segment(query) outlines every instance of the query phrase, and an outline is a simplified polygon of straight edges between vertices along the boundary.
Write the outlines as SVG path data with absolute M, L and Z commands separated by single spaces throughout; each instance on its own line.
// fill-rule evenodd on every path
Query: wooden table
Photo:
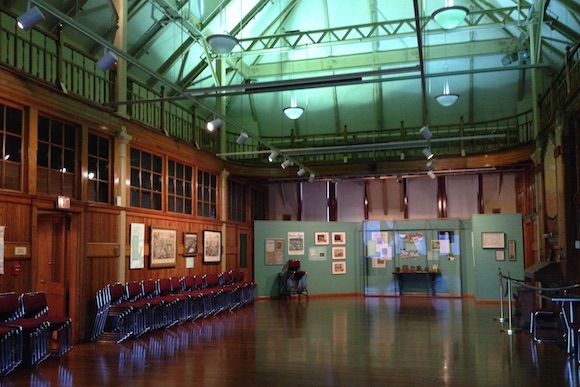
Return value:
M 427 294 L 435 295 L 435 286 L 436 278 L 442 274 L 438 272 L 416 271 L 414 272 L 393 272 L 394 277 L 399 290 L 399 295 L 403 296 L 403 291 L 405 279 L 425 277 L 426 289 Z

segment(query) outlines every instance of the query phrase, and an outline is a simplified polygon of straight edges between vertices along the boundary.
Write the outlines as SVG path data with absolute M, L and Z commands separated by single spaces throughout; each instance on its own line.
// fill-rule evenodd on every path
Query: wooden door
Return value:
M 38 273 L 36 290 L 46 292 L 50 315 L 66 315 L 66 291 L 65 287 L 66 281 L 66 269 L 67 234 L 66 236 L 68 218 L 66 214 L 56 213 L 49 214 L 39 214 L 38 219 Z

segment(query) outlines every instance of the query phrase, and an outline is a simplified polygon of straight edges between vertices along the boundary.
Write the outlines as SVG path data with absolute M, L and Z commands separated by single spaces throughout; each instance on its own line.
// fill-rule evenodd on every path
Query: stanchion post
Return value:
M 503 291 L 504 293 L 503 286 L 503 280 L 502 276 L 501 269 L 498 269 L 499 288 L 500 300 L 500 316 L 499 318 L 495 317 L 494 320 L 496 320 L 500 322 L 505 322 L 504 311 L 504 304 Z
M 502 330 L 507 332 L 508 335 L 512 335 L 515 331 L 520 329 L 518 329 L 514 328 L 512 324 L 512 295 L 511 282 L 512 282 L 511 278 L 508 273 L 508 278 L 507 276 L 508 281 L 507 285 L 508 291 L 508 298 L 507 296 L 508 304 L 508 328 L 506 329 L 502 329 Z

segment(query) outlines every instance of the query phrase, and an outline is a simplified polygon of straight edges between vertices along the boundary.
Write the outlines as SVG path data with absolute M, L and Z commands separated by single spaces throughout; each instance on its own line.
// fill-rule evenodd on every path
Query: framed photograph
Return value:
M 332 247 L 332 259 L 342 259 L 342 260 L 346 259 L 346 248 L 344 247 Z
M 481 248 L 505 249 L 505 233 L 501 232 L 481 232 Z
M 177 245 L 177 229 L 152 226 L 151 225 L 150 261 L 150 268 L 172 267 L 176 267 Z
M 496 261 L 505 261 L 505 251 L 503 250 L 497 250 L 496 249 L 495 254 Z
M 315 232 L 315 245 L 328 245 L 329 243 L 329 233 L 327 232 Z
M 439 251 L 440 249 L 440 240 L 431 240 L 431 250 L 434 251 Z
M 194 256 L 198 254 L 198 237 L 197 233 L 191 233 L 185 232 L 184 235 L 184 251 L 183 255 L 186 256 Z
M 335 275 L 341 275 L 346 274 L 346 261 L 338 261 L 336 262 L 332 262 L 332 274 Z
M 515 261 L 516 259 L 516 251 L 515 240 L 509 240 L 508 243 L 508 256 L 510 261 Z
M 204 230 L 203 235 L 203 263 L 219 263 L 221 260 L 221 232 L 217 231 Z
M 332 232 L 332 244 L 345 244 L 346 242 L 345 232 Z

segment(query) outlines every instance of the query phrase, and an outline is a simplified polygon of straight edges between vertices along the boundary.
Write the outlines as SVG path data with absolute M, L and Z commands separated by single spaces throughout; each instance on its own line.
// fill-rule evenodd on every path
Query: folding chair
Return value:
M 0 376 L 4 376 L 8 374 L 21 364 L 23 357 L 23 336 L 21 327 L 10 327 L 0 326 Z
M 56 357 L 61 357 L 72 349 L 72 320 L 70 317 L 49 315 L 49 309 L 45 292 L 28 292 L 20 295 L 20 301 L 22 305 L 24 318 L 32 318 L 50 323 L 50 331 L 56 334 L 56 345 L 51 350 L 51 354 Z
M 23 313 L 19 298 L 14 292 L 0 294 L 0 326 L 21 329 L 23 336 L 23 351 L 22 356 L 24 364 L 32 366 L 38 364 L 48 358 L 50 354 L 48 343 L 50 328 L 50 324 L 45 321 L 28 318 L 22 318 Z

